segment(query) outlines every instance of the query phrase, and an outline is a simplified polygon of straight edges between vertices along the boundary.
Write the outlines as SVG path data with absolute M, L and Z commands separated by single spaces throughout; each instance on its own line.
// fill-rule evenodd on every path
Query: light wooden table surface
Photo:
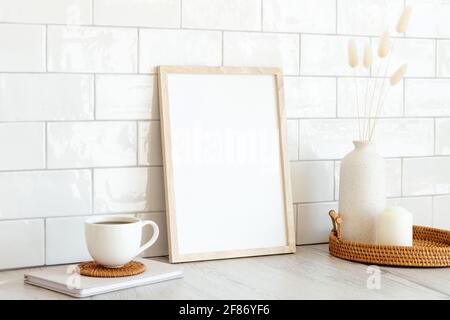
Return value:
M 450 268 L 428 269 L 381 267 L 381 278 L 380 289 L 368 289 L 366 284 L 369 276 L 366 265 L 340 260 L 329 255 L 327 245 L 299 246 L 296 254 L 222 260 L 181 264 L 184 270 L 184 278 L 156 284 L 119 291 L 92 297 L 92 299 L 450 299 Z M 0 299 L 73 299 L 68 296 L 22 283 L 26 269 L 0 272 Z M 166 257 L 158 260 L 167 261 Z

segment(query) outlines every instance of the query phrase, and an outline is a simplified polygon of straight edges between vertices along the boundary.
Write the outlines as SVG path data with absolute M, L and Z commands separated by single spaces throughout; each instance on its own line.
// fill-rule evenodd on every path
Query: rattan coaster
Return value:
M 119 268 L 108 268 L 101 265 L 93 261 L 88 262 L 79 263 L 79 273 L 84 276 L 95 277 L 109 277 L 107 278 L 116 277 L 123 277 L 135 275 L 139 274 L 145 271 L 145 265 L 139 262 L 132 261 L 123 266 Z

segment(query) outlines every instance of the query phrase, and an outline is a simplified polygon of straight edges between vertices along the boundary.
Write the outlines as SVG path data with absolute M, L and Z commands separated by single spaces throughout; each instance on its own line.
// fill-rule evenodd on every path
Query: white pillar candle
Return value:
M 386 209 L 379 215 L 377 223 L 377 243 L 382 245 L 405 246 L 412 246 L 413 242 L 413 221 L 412 214 L 404 208 L 398 206 L 396 207 L 391 207 Z

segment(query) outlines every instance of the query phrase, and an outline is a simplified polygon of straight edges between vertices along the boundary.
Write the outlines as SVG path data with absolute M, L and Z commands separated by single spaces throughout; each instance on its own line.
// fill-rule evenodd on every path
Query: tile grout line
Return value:
M 400 166 L 401 164 L 400 171 L 400 196 L 403 197 L 404 193 L 403 189 L 404 181 L 403 182 L 404 178 L 403 170 L 404 164 L 404 158 L 401 158 L 400 161 Z
M 141 119 L 137 118 L 123 119 L 100 119 L 95 118 L 95 119 L 66 120 L 44 120 L 46 119 L 38 120 L 6 120 L 0 121 L 0 123 L 6 124 L 21 123 L 60 123 L 58 124 L 67 123 L 89 123 L 102 122 L 114 124 L 115 123 L 122 123 L 127 122 L 132 123 L 136 121 L 145 122 L 160 122 L 160 119 Z M 291 120 L 312 121 L 332 121 L 334 120 L 339 122 L 352 121 L 350 120 L 356 121 L 358 118 L 355 116 L 340 116 L 338 115 L 334 117 L 327 116 L 321 117 L 288 117 L 285 119 Z M 380 117 L 380 121 L 392 121 L 396 120 L 400 121 L 415 120 L 421 120 L 446 119 L 450 119 L 450 115 L 436 116 L 406 116 L 401 115 L 397 116 L 386 116 Z M 372 119 L 375 117 L 369 117 Z
M 44 248 L 44 261 L 43 265 L 47 265 L 47 218 L 45 218 L 47 217 L 43 218 L 43 229 L 44 235 L 43 233 L 44 239 L 44 244 L 43 242 Z
M 90 214 L 94 214 L 94 210 L 95 208 L 94 204 L 95 200 L 95 193 L 94 188 L 95 190 L 94 181 L 94 168 L 90 169 L 91 185 L 91 194 L 90 192 L 91 199 L 90 210 Z
M 237 33 L 273 34 L 278 34 L 305 35 L 321 37 L 341 37 L 348 38 L 346 37 L 369 38 L 374 39 L 380 36 L 377 34 L 364 34 L 342 33 L 331 33 L 327 32 L 321 33 L 313 32 L 291 31 L 282 31 L 264 30 L 266 31 L 248 29 L 240 30 L 232 29 L 206 28 L 184 27 L 181 28 L 177 26 L 171 27 L 162 27 L 139 25 L 130 25 L 128 26 L 100 24 L 73 24 L 51 23 L 45 23 L 49 26 L 68 27 L 103 28 L 116 29 L 137 29 L 162 30 L 189 30 L 202 32 L 203 31 L 207 31 L 218 32 L 223 31 Z M 450 40 L 450 36 L 444 37 L 409 36 L 402 36 L 391 35 L 392 38 L 397 38 L 407 40 Z M 7 21 L 0 21 L 0 25 L 20 25 L 41 26 L 46 25 L 43 23 L 31 23 Z
M 140 138 L 140 134 L 139 121 L 136 121 L 136 166 L 139 166 L 139 156 L 140 156 L 139 152 Z
M 437 156 L 437 130 L 436 123 L 437 119 L 435 117 L 433 120 L 433 155 L 436 156 Z
M 183 29 L 183 0 L 180 0 L 180 12 L 179 25 L 180 23 L 179 28 L 179 29 Z
M 264 32 L 264 23 L 263 19 L 264 15 L 264 0 L 260 0 L 260 31 L 263 32 Z
M 78 218 L 96 216 L 119 215 L 124 215 L 147 214 L 165 214 L 165 210 L 148 210 L 146 211 L 124 211 L 110 212 L 90 213 L 82 214 L 66 215 L 44 216 L 28 217 L 12 218 L 0 219 L 0 224 L 3 222 L 26 221 L 29 220 L 44 220 L 63 219 Z

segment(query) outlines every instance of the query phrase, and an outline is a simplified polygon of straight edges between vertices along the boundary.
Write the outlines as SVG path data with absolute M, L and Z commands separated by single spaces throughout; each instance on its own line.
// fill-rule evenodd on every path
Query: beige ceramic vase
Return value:
M 386 185 L 385 162 L 383 158 L 377 153 L 375 143 L 367 141 L 353 141 L 355 149 L 346 155 L 342 160 L 340 170 L 339 199 L 339 213 L 343 219 L 342 228 L 343 239 L 348 240 L 375 244 L 377 242 L 376 237 L 376 223 L 378 215 L 385 209 L 385 191 Z

